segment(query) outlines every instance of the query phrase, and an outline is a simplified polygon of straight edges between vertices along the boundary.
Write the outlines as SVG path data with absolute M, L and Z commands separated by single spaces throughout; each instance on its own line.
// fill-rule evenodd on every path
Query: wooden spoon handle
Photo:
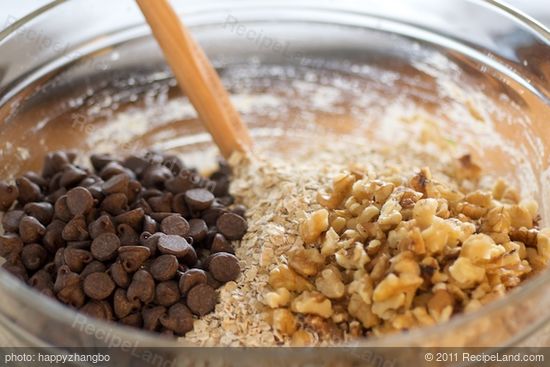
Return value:
M 228 158 L 232 152 L 237 151 L 245 152 L 251 148 L 252 140 L 248 131 L 230 100 L 229 96 L 215 70 L 200 47 L 192 38 L 190 33 L 180 20 L 170 5 L 167 0 L 136 0 L 163 52 L 177 80 L 180 87 L 187 96 L 224 157 Z

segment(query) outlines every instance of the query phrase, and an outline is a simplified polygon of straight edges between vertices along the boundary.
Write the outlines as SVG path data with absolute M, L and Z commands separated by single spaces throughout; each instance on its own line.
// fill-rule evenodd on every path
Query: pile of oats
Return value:
M 483 282 L 475 283 L 476 287 L 449 280 L 452 263 L 456 274 L 460 270 L 455 263 L 460 254 L 460 247 L 438 258 L 426 242 L 417 248 L 401 237 L 409 238 L 409 231 L 414 229 L 413 207 L 422 199 L 419 195 L 410 195 L 411 207 L 406 210 L 382 208 L 399 185 L 416 187 L 420 192 L 427 179 L 453 192 L 471 193 L 474 203 L 463 200 L 460 210 L 464 216 L 452 220 L 469 222 L 463 226 L 470 236 L 479 229 L 476 225 L 489 215 L 490 210 L 479 209 L 479 204 L 475 192 L 483 187 L 485 181 L 480 168 L 468 154 L 459 154 L 454 147 L 401 145 L 390 147 L 366 146 L 363 139 L 338 140 L 328 136 L 323 140 L 319 139 L 315 148 L 305 148 L 301 151 L 294 150 L 291 157 L 276 158 L 261 151 L 250 157 L 235 155 L 229 163 L 234 167 L 232 194 L 248 208 L 249 232 L 237 246 L 236 253 L 241 262 L 242 276 L 235 282 L 230 282 L 220 289 L 220 301 L 214 312 L 195 322 L 194 330 L 181 339 L 185 343 L 206 346 L 328 345 L 366 335 L 377 334 L 445 321 L 453 314 L 466 309 L 466 303 L 451 309 L 448 305 L 449 295 L 455 299 L 462 292 L 472 309 L 515 286 L 535 269 L 541 268 L 544 259 L 524 261 L 526 257 L 525 245 L 515 250 L 504 245 L 497 235 L 491 237 L 491 232 L 505 232 L 504 227 L 484 229 L 486 239 L 500 252 L 518 252 L 522 270 L 494 292 Z M 426 294 L 439 296 L 431 303 L 439 308 L 436 313 L 413 311 L 416 291 L 424 274 L 415 271 L 429 266 L 408 261 L 415 283 L 395 299 L 408 303 L 405 312 L 400 314 L 387 303 L 371 319 L 359 313 L 360 307 L 353 307 L 351 312 L 336 301 L 333 309 L 330 296 L 338 298 L 342 292 L 348 292 L 353 279 L 354 261 L 367 263 L 376 259 L 377 246 L 387 253 L 388 267 L 382 270 L 376 285 L 389 284 L 397 260 L 418 259 L 413 251 L 425 251 L 419 258 L 448 259 L 433 273 L 444 278 Z M 362 180 L 389 194 L 380 200 L 373 222 L 383 217 L 387 222 L 380 240 L 373 237 L 366 244 L 365 257 L 354 258 L 354 252 L 343 250 L 338 264 L 335 255 L 317 269 L 313 261 L 322 250 L 323 241 L 332 235 L 334 241 L 349 243 L 351 250 L 361 238 L 349 237 L 348 225 L 338 228 L 337 209 L 343 218 L 356 208 L 338 204 L 330 205 L 330 187 L 347 176 L 354 182 Z M 500 191 L 498 200 L 519 203 L 519 195 L 514 189 L 499 183 L 494 187 Z M 334 286 L 331 281 L 337 278 L 334 265 L 341 274 L 350 266 L 349 283 Z M 435 208 L 436 214 L 430 223 L 439 222 L 442 207 L 429 200 L 424 207 L 428 213 Z M 525 208 L 536 227 L 536 209 L 530 201 Z M 513 227 L 516 236 L 532 236 L 531 227 L 526 231 Z M 360 292 L 360 284 L 356 284 L 356 293 L 368 298 L 373 292 Z M 388 250 L 389 232 L 399 228 L 391 238 L 393 250 Z M 281 284 L 273 280 L 274 274 L 287 277 Z M 343 202 L 354 196 L 347 192 L 339 199 Z M 353 203 L 365 211 L 367 203 Z M 393 297 L 376 295 L 392 302 Z M 357 303 L 360 297 L 354 297 L 355 306 L 365 306 Z M 431 298 L 424 295 L 424 307 Z M 446 282 L 452 285 L 453 292 L 448 291 Z M 316 218 L 323 222 L 318 226 L 312 218 Z M 308 220 L 311 234 L 307 234 Z M 366 265 L 371 273 L 374 267 Z M 311 264 L 315 270 L 306 269 Z M 332 260 L 332 267 L 326 266 Z

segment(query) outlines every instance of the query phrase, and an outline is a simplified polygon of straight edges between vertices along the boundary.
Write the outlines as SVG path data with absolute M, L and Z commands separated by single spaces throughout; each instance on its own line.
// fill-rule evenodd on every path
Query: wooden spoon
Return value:
M 228 158 L 234 151 L 246 152 L 251 148 L 252 140 L 248 131 L 230 100 L 227 92 L 224 88 L 215 70 L 198 44 L 193 40 L 189 31 L 182 23 L 170 5 L 167 0 L 136 0 L 163 52 L 182 90 L 187 96 L 224 157 Z

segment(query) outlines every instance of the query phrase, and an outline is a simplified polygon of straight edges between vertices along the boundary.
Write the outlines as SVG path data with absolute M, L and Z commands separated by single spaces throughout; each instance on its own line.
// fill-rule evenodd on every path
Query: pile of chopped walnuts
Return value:
M 365 169 L 358 168 L 337 176 L 328 192 L 320 193 L 317 198 L 319 209 L 309 213 L 299 227 L 303 243 L 296 243 L 288 253 L 285 261 L 272 269 L 269 275 L 270 292 L 264 295 L 264 302 L 270 309 L 269 320 L 275 331 L 291 339 L 294 345 L 310 344 L 317 340 L 341 341 L 345 335 L 355 337 L 398 331 L 443 322 L 458 313 L 471 311 L 503 295 L 527 277 L 544 268 L 550 256 L 550 228 L 538 229 L 538 204 L 532 200 L 522 201 L 517 191 L 502 180 L 496 182 L 492 190 L 469 190 L 440 183 L 433 179 L 427 167 L 407 179 L 395 176 L 379 177 Z M 461 167 L 459 180 L 477 179 L 481 171 L 466 155 L 457 162 Z

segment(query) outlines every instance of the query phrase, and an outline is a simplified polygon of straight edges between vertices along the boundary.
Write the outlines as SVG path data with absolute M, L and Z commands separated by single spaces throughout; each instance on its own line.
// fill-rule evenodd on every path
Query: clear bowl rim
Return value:
M 420 327 L 401 333 L 397 333 L 366 339 L 360 339 L 348 344 L 339 344 L 335 346 L 353 346 L 357 343 L 367 347 L 381 347 L 407 345 L 409 340 L 420 340 L 423 335 L 442 333 L 447 329 L 454 328 L 482 317 L 494 311 L 505 307 L 511 303 L 518 303 L 526 295 L 536 291 L 538 287 L 550 281 L 550 271 L 545 271 L 503 297 L 486 305 L 471 313 L 457 315 L 447 322 L 426 327 Z M 19 299 L 27 304 L 40 304 L 43 311 L 51 317 L 63 324 L 70 326 L 72 321 L 82 314 L 26 286 L 21 287 L 21 281 L 2 269 L 0 269 L 0 286 L 17 295 Z M 88 318 L 88 322 L 95 324 L 100 328 L 109 329 L 126 340 L 137 340 L 146 346 L 157 347 L 180 347 L 192 344 L 179 341 L 165 336 L 97 319 Z M 536 35 L 544 39 L 546 43 L 550 45 L 550 29 L 530 16 L 521 11 L 498 0 L 464 0 L 462 1 L 484 5 L 493 10 L 503 12 L 515 22 L 524 26 Z M 69 1 L 70 0 L 55 0 L 33 11 L 13 22 L 0 32 L 0 43 L 19 29 L 43 14 Z M 522 335 L 527 336 L 550 320 L 550 315 L 530 327 L 530 329 Z M 257 2 L 253 4 L 267 9 L 272 2 L 266 1 L 266 3 Z M 219 0 L 213 0 L 211 5 L 224 4 Z M 507 346 L 511 343 L 520 341 L 522 337 L 510 340 Z M 322 5 L 316 5 L 311 8 L 324 9 Z M 283 2 L 288 6 L 293 6 Z

